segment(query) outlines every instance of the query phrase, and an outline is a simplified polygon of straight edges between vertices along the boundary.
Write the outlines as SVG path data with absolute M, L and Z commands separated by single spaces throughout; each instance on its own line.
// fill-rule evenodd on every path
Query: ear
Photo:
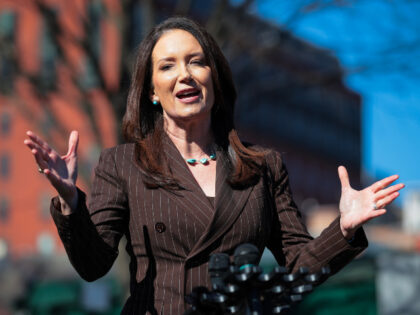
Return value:
M 157 95 L 156 95 L 153 87 L 151 87 L 149 94 L 149 98 L 151 102 L 155 101 L 159 102 L 159 99 Z

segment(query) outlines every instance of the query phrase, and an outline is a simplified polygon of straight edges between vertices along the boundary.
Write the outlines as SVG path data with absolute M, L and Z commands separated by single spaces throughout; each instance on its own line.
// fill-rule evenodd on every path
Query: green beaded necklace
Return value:
M 216 153 L 212 153 L 214 154 L 209 155 L 209 158 L 202 158 L 198 160 L 193 158 L 189 159 L 186 159 L 186 162 L 191 165 L 193 165 L 199 162 L 199 163 L 204 164 L 202 165 L 208 164 L 209 160 L 216 160 Z

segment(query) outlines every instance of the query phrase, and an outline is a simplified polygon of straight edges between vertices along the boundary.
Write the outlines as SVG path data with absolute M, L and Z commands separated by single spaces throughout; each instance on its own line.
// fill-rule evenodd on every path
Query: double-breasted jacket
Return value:
M 61 238 L 71 262 L 81 277 L 90 282 L 107 273 L 118 254 L 118 243 L 124 234 L 127 238 L 126 249 L 130 257 L 130 295 L 123 309 L 122 314 L 182 314 L 187 306 L 183 298 L 196 286 L 211 286 L 207 268 L 209 257 L 212 253 L 223 252 L 231 254 L 240 243 L 253 243 L 262 251 L 266 246 L 271 250 L 279 263 L 285 265 L 292 271 L 303 265 L 315 271 L 328 264 L 335 273 L 368 245 L 362 229 L 358 230 L 355 240 L 350 244 L 342 235 L 338 218 L 329 225 L 320 236 L 314 239 L 309 235 L 291 195 L 287 172 L 280 154 L 271 150 L 266 156 L 267 169 L 256 184 L 242 189 L 232 188 L 227 181 L 230 172 L 227 153 L 217 151 L 216 194 L 213 204 L 204 194 L 174 144 L 167 138 L 164 142 L 164 150 L 172 173 L 180 182 L 184 189 L 173 191 L 160 188 L 148 189 L 143 182 L 141 173 L 135 162 L 135 144 L 125 144 L 103 151 L 96 170 L 88 207 L 85 194 L 79 190 L 78 210 L 67 216 L 61 214 L 58 197 L 52 200 L 51 212 Z

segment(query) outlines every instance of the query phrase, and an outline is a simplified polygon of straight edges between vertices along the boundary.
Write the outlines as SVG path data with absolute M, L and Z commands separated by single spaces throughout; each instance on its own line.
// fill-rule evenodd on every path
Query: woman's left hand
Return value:
M 357 229 L 365 223 L 374 218 L 382 215 L 386 213 L 386 206 L 399 196 L 399 190 L 403 188 L 404 184 L 389 185 L 400 177 L 397 175 L 393 175 L 381 180 L 362 190 L 358 191 L 354 189 L 350 186 L 348 174 L 346 168 L 341 165 L 338 169 L 339 177 L 341 182 L 342 190 L 339 207 L 340 211 L 340 225 L 342 233 L 346 239 L 351 239 Z

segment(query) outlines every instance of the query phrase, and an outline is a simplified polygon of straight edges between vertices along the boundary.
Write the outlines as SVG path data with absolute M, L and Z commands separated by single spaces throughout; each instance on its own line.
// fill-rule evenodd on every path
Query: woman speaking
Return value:
M 85 194 L 76 187 L 78 133 L 74 131 L 70 134 L 68 154 L 61 156 L 37 135 L 28 130 L 25 142 L 34 156 L 38 167 L 58 192 L 58 196 L 52 200 L 51 213 L 71 263 L 84 280 L 93 281 L 107 273 L 118 254 L 118 243 L 124 234 L 128 241 L 126 249 L 130 257 L 130 295 L 123 309 L 122 314 L 181 314 L 185 311 L 184 297 L 196 286 L 211 286 L 207 270 L 209 257 L 214 252 L 223 252 L 232 255 L 235 248 L 242 243 L 252 243 L 262 251 L 266 246 L 273 252 L 279 264 L 284 265 L 292 271 L 304 265 L 315 271 L 328 264 L 334 274 L 368 245 L 362 227 L 364 223 L 385 213 L 385 207 L 397 197 L 403 184 L 389 186 L 398 176 L 388 177 L 360 191 L 351 188 L 346 169 L 340 165 L 338 172 L 342 187 L 339 216 L 315 240 L 309 235 L 291 195 L 287 172 L 280 154 L 274 151 L 242 143 L 238 137 L 233 122 L 236 94 L 229 65 L 215 41 L 201 26 L 186 18 L 177 17 L 168 19 L 154 28 L 139 46 L 122 128 L 127 143 L 103 151 L 96 169 L 92 192 L 87 207 Z

